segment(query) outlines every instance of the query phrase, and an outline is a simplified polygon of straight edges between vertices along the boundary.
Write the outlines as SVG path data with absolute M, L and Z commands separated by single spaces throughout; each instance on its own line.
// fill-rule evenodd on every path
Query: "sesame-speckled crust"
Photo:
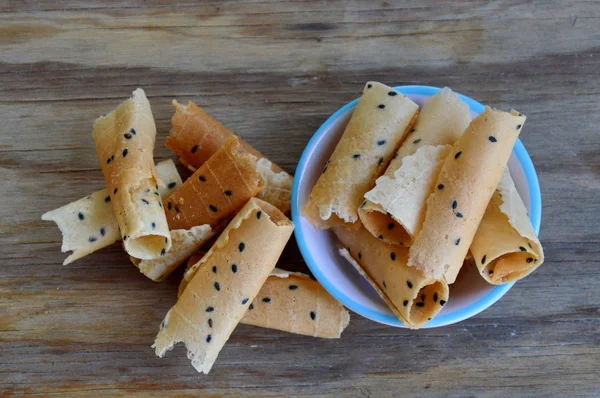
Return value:
M 413 156 L 420 148 L 453 145 L 470 123 L 471 115 L 468 105 L 455 93 L 446 87 L 429 99 L 422 108 L 415 123 L 382 177 L 378 179 L 374 188 L 365 194 L 366 202 L 359 210 L 359 216 L 364 226 L 376 237 L 382 236 L 384 241 L 397 245 L 410 246 L 424 216 L 425 202 L 434 182 L 439 168 L 424 169 L 420 161 L 413 161 L 412 168 L 404 160 L 408 157 Z M 427 163 L 427 159 L 435 154 L 421 151 L 419 159 Z M 401 166 L 404 170 L 399 173 Z
M 220 351 L 243 316 L 273 269 L 293 231 L 294 225 L 283 213 L 268 203 L 253 197 L 248 202 L 233 219 L 203 258 L 185 273 L 192 275 L 175 305 L 170 309 L 162 323 L 153 346 L 160 358 L 178 342 L 182 342 L 187 346 L 188 355 L 197 371 L 204 373 L 209 372 Z
M 343 246 L 339 250 L 340 254 L 348 260 L 369 282 L 384 300 L 396 316 L 406 325 L 411 328 L 420 328 L 436 316 L 448 300 L 449 292 L 448 285 L 443 281 L 437 281 L 426 277 L 417 268 L 407 266 L 408 251 L 405 247 L 394 246 L 374 237 L 363 227 L 355 231 L 340 227 L 335 227 L 334 231 Z
M 64 261 L 62 265 L 66 265 L 91 253 L 108 246 L 121 239 L 118 223 L 112 207 L 111 197 L 105 188 L 78 200 L 48 212 L 42 215 L 42 220 L 55 222 L 62 233 L 62 252 L 73 251 Z M 164 198 L 181 184 L 181 179 L 172 160 L 167 160 L 157 164 L 156 169 L 159 176 L 165 183 L 164 187 L 159 187 L 159 194 Z
M 413 123 L 418 111 L 418 105 L 402 94 L 383 84 L 375 82 L 368 82 L 363 90 L 362 95 L 343 135 L 317 181 L 302 212 L 315 227 L 322 229 L 345 223 L 356 223 L 358 219 L 358 209 L 363 201 L 363 196 L 372 186 L 376 178 L 382 174 L 393 155 Z
M 517 191 L 509 171 L 506 167 L 497 189 L 494 193 L 476 233 L 470 248 L 474 261 L 483 278 L 491 284 L 500 284 L 517 281 L 528 275 L 543 263 L 544 255 L 542 247 L 532 225 L 525 206 Z
M 97 153 L 120 229 L 125 249 L 129 255 L 142 259 L 151 259 L 159 257 L 171 248 L 171 239 L 158 188 L 163 184 L 158 177 L 155 169 L 153 157 L 156 129 L 149 102 L 141 88 L 133 92 L 132 97 L 123 102 L 113 111 L 95 120 L 93 133 Z
M 254 156 L 246 152 L 236 137 L 232 137 L 207 161 L 174 192 L 163 202 L 166 212 L 168 223 L 170 229 L 188 229 L 194 226 L 207 224 L 213 227 L 234 214 L 252 197 L 262 190 L 264 186 L 263 180 L 257 170 L 257 162 Z
M 175 152 L 182 163 L 193 172 L 200 167 L 230 139 L 234 136 L 238 138 L 243 148 L 258 159 L 259 171 L 265 182 L 265 188 L 259 193 L 258 197 L 272 204 L 287 214 L 290 210 L 291 190 L 293 178 L 276 164 L 272 163 L 258 151 L 190 100 L 185 107 L 173 100 L 175 112 L 171 120 L 172 128 L 166 142 L 166 146 Z
M 410 249 L 408 264 L 421 270 L 427 276 L 436 279 L 444 278 L 448 283 L 453 283 L 462 265 L 487 206 L 499 182 L 515 143 L 525 121 L 526 117 L 516 112 L 508 113 L 486 107 L 485 111 L 472 121 L 469 126 L 454 145 L 452 151 L 445 160 L 437 179 L 434 190 L 427 200 L 425 220 Z

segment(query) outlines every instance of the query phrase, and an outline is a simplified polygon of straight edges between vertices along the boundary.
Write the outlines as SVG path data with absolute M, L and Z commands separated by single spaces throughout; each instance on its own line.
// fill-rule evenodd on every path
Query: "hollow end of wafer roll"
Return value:
M 367 204 L 359 210 L 359 214 L 360 220 L 366 229 L 374 236 L 389 244 L 409 247 L 412 242 L 413 237 L 402 223 L 396 220 L 380 206 L 367 200 Z

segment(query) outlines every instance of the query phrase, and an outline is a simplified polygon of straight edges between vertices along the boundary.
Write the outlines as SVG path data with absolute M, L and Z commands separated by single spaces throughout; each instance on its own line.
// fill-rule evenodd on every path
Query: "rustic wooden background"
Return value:
M 0 10 L 0 171 L 3 175 L 0 240 L 0 394 L 147 395 L 255 396 L 474 397 L 600 396 L 600 263 L 600 2 L 551 0 L 451 1 L 228 1 L 197 4 L 193 1 L 110 1 L 1 1 Z M 180 345 L 164 359 L 157 359 L 150 347 L 165 312 L 175 302 L 179 273 L 160 285 L 143 278 L 117 245 L 63 267 L 58 228 L 39 219 L 42 213 L 104 187 L 91 135 L 93 119 L 115 107 L 137 87 L 143 87 L 150 98 L 159 131 L 156 159 L 173 157 L 164 145 L 172 112 L 171 99 L 194 100 L 292 173 L 308 139 L 329 114 L 358 95 L 364 82 L 371 79 L 391 84 L 447 85 L 485 103 L 506 109 L 517 108 L 529 117 L 521 137 L 536 165 L 541 184 L 544 208 L 541 232 L 547 263 L 486 312 L 460 324 L 432 330 L 411 331 L 382 326 L 355 315 L 340 341 L 320 340 L 242 325 L 237 328 L 209 376 L 197 375 Z M 283 268 L 306 268 L 293 245 L 284 255 Z

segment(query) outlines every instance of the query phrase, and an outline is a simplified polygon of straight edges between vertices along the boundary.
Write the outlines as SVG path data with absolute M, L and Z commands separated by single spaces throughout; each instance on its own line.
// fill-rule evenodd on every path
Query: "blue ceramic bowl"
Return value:
M 296 170 L 292 195 L 292 218 L 296 226 L 295 236 L 304 259 L 314 275 L 327 291 L 347 307 L 358 314 L 377 322 L 393 326 L 404 327 L 403 323 L 395 316 L 366 280 L 343 258 L 338 254 L 336 239 L 332 232 L 316 230 L 300 213 L 325 164 L 343 133 L 357 103 L 356 99 L 335 112 L 317 131 L 310 140 L 302 155 Z M 476 271 L 471 269 L 461 272 L 461 278 L 450 287 L 450 299 L 438 316 L 428 323 L 425 327 L 438 327 L 456 323 L 478 314 L 500 299 L 512 287 L 513 283 L 498 286 L 490 285 L 481 278 Z M 534 166 L 522 142 L 517 140 L 508 165 L 518 191 L 528 209 L 535 231 L 539 233 L 541 218 L 541 198 L 539 184 Z M 406 95 L 421 106 L 428 98 L 438 92 L 441 88 L 426 86 L 399 86 L 394 88 Z M 458 94 L 470 107 L 473 117 L 484 111 L 484 105 L 466 96 Z

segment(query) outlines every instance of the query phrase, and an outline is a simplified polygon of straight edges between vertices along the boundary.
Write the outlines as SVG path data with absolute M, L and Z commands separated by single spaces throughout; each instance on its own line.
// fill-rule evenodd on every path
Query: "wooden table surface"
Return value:
M 157 1 L 64 1 L 3 1 L 0 5 L 0 168 L 3 175 L 0 238 L 0 394 L 69 394 L 85 396 L 142 395 L 238 396 L 475 397 L 600 396 L 600 261 L 600 3 L 593 1 L 435 1 L 231 1 L 205 3 Z M 195 372 L 180 345 L 164 359 L 156 359 L 151 345 L 164 315 L 174 302 L 181 271 L 159 285 L 143 277 L 129 261 L 118 244 L 64 267 L 57 226 L 40 220 L 41 214 L 104 187 L 91 135 L 93 119 L 113 109 L 137 87 L 146 89 L 158 127 L 156 159 L 175 158 L 164 145 L 173 111 L 170 100 L 194 100 L 291 173 L 305 145 L 320 124 L 339 107 L 358 96 L 366 80 L 378 80 L 390 85 L 411 84 L 446 85 L 485 103 L 508 110 L 512 106 L 530 117 L 521 136 L 537 168 L 543 199 L 542 239 L 547 262 L 487 311 L 459 324 L 436 329 L 413 331 L 382 326 L 352 313 L 352 321 L 340 340 L 321 340 L 242 325 L 237 327 L 208 377 Z M 290 269 L 307 269 L 294 243 L 285 252 L 281 266 Z

